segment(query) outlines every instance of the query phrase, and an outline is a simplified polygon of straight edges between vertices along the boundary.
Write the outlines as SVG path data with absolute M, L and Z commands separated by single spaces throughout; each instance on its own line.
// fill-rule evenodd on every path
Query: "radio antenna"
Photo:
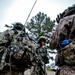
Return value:
M 31 9 L 25 22 L 24 27 L 25 29 L 25 26 L 27 23 L 29 17 L 37 1 L 38 0 L 35 0 L 35 1 Z M 26 33 L 26 30 L 25 31 Z

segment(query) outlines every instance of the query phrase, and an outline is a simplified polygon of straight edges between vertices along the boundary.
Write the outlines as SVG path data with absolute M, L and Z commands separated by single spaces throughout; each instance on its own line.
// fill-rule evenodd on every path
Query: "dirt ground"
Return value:
M 31 71 L 30 73 L 30 69 L 26 70 L 28 71 L 25 71 L 24 75 L 30 75 Z M 55 72 L 47 71 L 47 75 L 55 75 Z

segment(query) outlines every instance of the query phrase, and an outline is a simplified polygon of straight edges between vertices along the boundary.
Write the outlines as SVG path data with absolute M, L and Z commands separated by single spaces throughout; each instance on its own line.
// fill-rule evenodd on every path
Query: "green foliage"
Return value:
M 53 71 L 49 68 L 51 67 L 46 67 L 47 71 Z
M 48 17 L 47 16 L 46 14 L 39 12 L 35 17 L 31 17 L 33 18 L 29 21 L 31 22 L 28 22 L 26 28 L 34 34 L 35 34 L 36 38 L 36 40 L 41 36 L 47 36 L 45 37 L 50 38 L 50 31 L 51 33 L 53 26 L 54 28 L 54 21 L 50 21 L 52 20 Z

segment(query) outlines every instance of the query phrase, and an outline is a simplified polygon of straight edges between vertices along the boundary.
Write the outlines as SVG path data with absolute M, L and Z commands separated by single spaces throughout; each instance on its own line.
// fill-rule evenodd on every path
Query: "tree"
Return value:
M 29 20 L 31 21 L 27 23 L 26 27 L 29 31 L 35 35 L 35 40 L 37 41 L 40 36 L 44 36 L 48 39 L 46 40 L 50 39 L 50 33 L 51 33 L 54 26 L 55 26 L 55 22 L 50 19 L 51 18 L 46 16 L 48 15 L 41 12 L 40 12 L 36 15 L 34 15 L 36 16 L 31 18 L 33 19 Z M 52 53 L 56 53 L 55 52 L 49 51 L 48 52 L 52 54 Z M 47 49 L 50 50 L 50 48 L 51 47 L 47 46 Z M 53 58 L 51 57 L 49 58 L 53 60 Z
M 36 41 L 40 36 L 45 36 L 50 39 L 50 33 L 52 30 L 54 26 L 54 21 L 50 21 L 52 20 L 48 17 L 47 16 L 46 14 L 40 12 L 34 17 L 31 18 L 33 19 L 29 20 L 31 21 L 27 23 L 26 28 L 31 32 L 34 34 L 35 34 L 36 37 L 35 38 Z

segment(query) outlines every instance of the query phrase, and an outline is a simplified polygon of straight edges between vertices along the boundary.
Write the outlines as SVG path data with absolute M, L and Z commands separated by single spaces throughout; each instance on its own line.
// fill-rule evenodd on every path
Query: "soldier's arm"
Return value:
M 54 33 L 53 33 L 50 39 L 50 48 L 52 49 L 56 49 L 58 42 L 58 36 L 56 32 Z
M 0 33 L 0 45 L 3 44 L 8 43 L 8 41 L 12 40 L 13 32 L 12 32 L 8 30 L 5 31 Z

